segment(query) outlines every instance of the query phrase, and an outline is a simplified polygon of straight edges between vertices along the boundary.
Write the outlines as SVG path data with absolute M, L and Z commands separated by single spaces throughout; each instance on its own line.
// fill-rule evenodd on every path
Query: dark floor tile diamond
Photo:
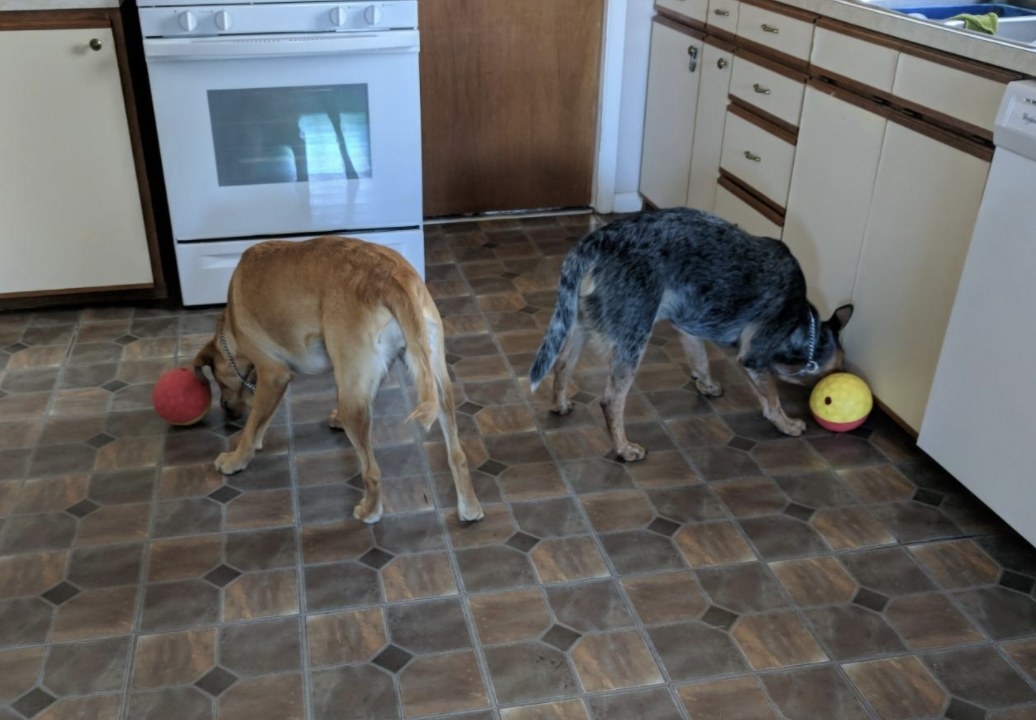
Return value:
M 667 537 L 671 537 L 680 529 L 681 525 L 671 520 L 664 518 L 655 518 L 646 529 Z
M 457 355 L 453 354 L 446 354 L 445 359 L 447 364 L 451 365 L 455 364 L 463 359 L 463 358 Z
M 1033 589 L 1034 583 L 1033 578 L 1008 570 L 1004 570 L 999 582 L 1000 585 L 1007 588 L 1025 593 L 1029 593 Z
M 59 606 L 73 597 L 79 594 L 80 590 L 77 587 L 66 581 L 63 581 L 41 594 L 41 597 L 55 605 Z
M 360 562 L 374 569 L 380 569 L 390 562 L 394 557 L 394 555 L 378 548 L 373 548 L 359 558 Z
M 121 345 L 127 345 L 139 339 L 136 336 L 127 334 L 117 338 L 113 341 Z
M 958 698 L 953 698 L 946 710 L 944 716 L 948 720 L 984 720 L 987 716 L 986 710 Z
M 798 519 L 803 521 L 807 521 L 814 515 L 815 509 L 795 503 L 790 503 L 784 510 L 784 514 Z
M 204 576 L 205 580 L 218 587 L 224 587 L 241 575 L 241 572 L 225 564 L 221 564 L 212 570 Z
M 98 449 L 110 443 L 116 439 L 106 433 L 100 433 L 86 440 L 86 444 Z
M 914 495 L 912 499 L 917 502 L 932 506 L 939 506 L 945 497 L 940 493 L 924 488 L 919 488 Z
M 112 380 L 100 386 L 104 389 L 108 391 L 113 393 L 125 388 L 128 384 L 120 380 Z
M 539 542 L 539 539 L 531 535 L 522 532 L 518 532 L 513 535 L 506 541 L 506 545 L 523 552 L 527 552 Z
M 716 606 L 711 606 L 702 617 L 702 621 L 711 626 L 720 629 L 729 630 L 734 624 L 738 618 L 737 614 L 723 608 Z
M 590 403 L 594 401 L 596 397 L 592 394 L 584 391 L 578 391 L 571 399 L 574 401 L 579 403 L 586 404 Z
M 882 594 L 866 588 L 861 588 L 857 593 L 853 601 L 856 604 L 876 612 L 882 612 L 885 607 L 889 602 L 889 598 Z
M 735 436 L 726 444 L 730 447 L 745 451 L 751 450 L 755 446 L 756 442 L 745 437 Z
M 494 476 L 498 475 L 507 469 L 507 465 L 495 460 L 489 459 L 476 469 L 481 472 Z
M 219 696 L 236 682 L 238 678 L 233 674 L 219 666 L 217 666 L 193 684 L 199 688 L 213 696 Z
M 219 488 L 208 495 L 212 499 L 224 504 L 232 500 L 242 494 L 238 489 L 225 485 Z
M 474 415 L 483 408 L 483 406 L 469 401 L 464 403 L 457 408 L 458 412 L 463 414 Z
M 101 506 L 91 500 L 87 499 L 84 499 L 66 509 L 65 512 L 78 518 L 83 518 L 96 510 Z
M 514 279 L 520 276 L 520 274 L 514 272 L 508 271 L 501 274 L 500 277 L 506 279 Z
M 393 645 L 389 645 L 386 649 L 373 659 L 373 663 L 393 673 L 399 672 L 413 657 L 413 655 L 400 647 Z
M 545 642 L 560 650 L 565 651 L 575 643 L 581 635 L 579 633 L 564 626 L 555 624 L 545 633 L 542 639 Z
M 530 315 L 539 312 L 539 308 L 531 305 L 527 305 L 522 308 L 518 311 Z
M 52 704 L 58 699 L 41 688 L 37 687 L 22 696 L 11 705 L 11 707 L 26 718 L 30 718 L 34 717 Z
M 7 352 L 13 354 L 28 348 L 29 346 L 23 343 L 19 342 L 7 346 L 3 349 Z

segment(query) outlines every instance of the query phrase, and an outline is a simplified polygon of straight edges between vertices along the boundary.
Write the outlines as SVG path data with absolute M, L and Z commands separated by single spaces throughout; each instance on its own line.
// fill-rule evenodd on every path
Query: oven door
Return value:
M 144 40 L 174 238 L 178 241 L 415 227 L 422 222 L 418 31 L 392 31 L 379 33 L 162 39 Z

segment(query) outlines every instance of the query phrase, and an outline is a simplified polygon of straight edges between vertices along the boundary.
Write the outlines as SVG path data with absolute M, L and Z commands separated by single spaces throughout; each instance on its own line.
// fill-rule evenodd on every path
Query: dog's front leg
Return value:
M 643 459 L 647 453 L 643 447 L 635 443 L 630 442 L 626 436 L 624 424 L 624 414 L 626 399 L 634 380 L 635 368 L 613 367 L 612 372 L 609 378 L 601 404 L 607 426 L 613 441 L 616 453 L 619 457 L 628 462 L 633 462 Z
M 240 439 L 236 448 L 232 451 L 221 453 L 215 461 L 215 467 L 224 475 L 232 474 L 244 469 L 255 455 L 256 449 L 260 447 L 267 428 L 278 406 L 291 379 L 291 372 L 286 368 L 263 368 L 257 370 L 256 390 L 252 406 Z
M 722 395 L 723 389 L 721 384 L 713 380 L 711 376 L 711 367 L 707 348 L 702 340 L 677 328 L 682 346 L 690 364 L 693 378 L 695 379 L 698 392 L 704 396 L 711 397 L 717 397 Z
M 781 404 L 776 384 L 771 373 L 767 371 L 757 371 L 745 368 L 746 373 L 750 381 L 750 385 L 758 398 L 762 407 L 763 415 L 781 432 L 790 436 L 800 436 L 806 431 L 806 422 L 796 418 L 789 418 L 785 413 Z

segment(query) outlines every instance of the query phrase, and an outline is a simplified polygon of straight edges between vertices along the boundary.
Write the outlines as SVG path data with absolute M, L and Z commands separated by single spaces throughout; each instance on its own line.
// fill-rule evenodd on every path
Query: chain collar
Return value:
M 232 369 L 242 384 L 247 388 L 254 393 L 256 389 L 254 384 L 249 382 L 241 373 L 229 348 L 222 327 L 219 334 L 219 339 L 220 345 L 226 356 Z
M 808 358 L 804 367 L 792 375 L 795 376 L 816 373 L 819 369 L 819 365 L 815 359 L 816 344 L 817 338 L 817 322 L 816 317 L 811 309 L 808 310 L 809 328 L 807 345 L 808 353 Z

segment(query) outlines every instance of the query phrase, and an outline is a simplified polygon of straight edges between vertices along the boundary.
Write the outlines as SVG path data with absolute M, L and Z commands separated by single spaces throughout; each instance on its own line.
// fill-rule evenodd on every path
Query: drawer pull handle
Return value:
M 759 83 L 753 84 L 753 88 L 755 92 L 760 94 L 767 95 L 772 94 L 770 89 L 760 85 Z
M 762 30 L 766 32 L 776 34 L 780 32 L 779 28 L 763 23 L 761 26 Z
M 724 69 L 728 64 L 728 62 L 723 58 L 719 58 L 717 61 L 717 68 L 722 69 Z
M 746 150 L 744 153 L 744 157 L 749 160 L 753 162 L 761 162 L 761 156 L 755 154 L 750 151 Z
M 90 49 L 96 52 L 101 50 L 103 47 L 102 43 L 98 38 L 94 38 L 89 41 L 89 45 Z
M 730 10 L 720 9 L 718 8 L 713 11 L 715 15 L 719 16 L 726 17 L 730 15 Z

